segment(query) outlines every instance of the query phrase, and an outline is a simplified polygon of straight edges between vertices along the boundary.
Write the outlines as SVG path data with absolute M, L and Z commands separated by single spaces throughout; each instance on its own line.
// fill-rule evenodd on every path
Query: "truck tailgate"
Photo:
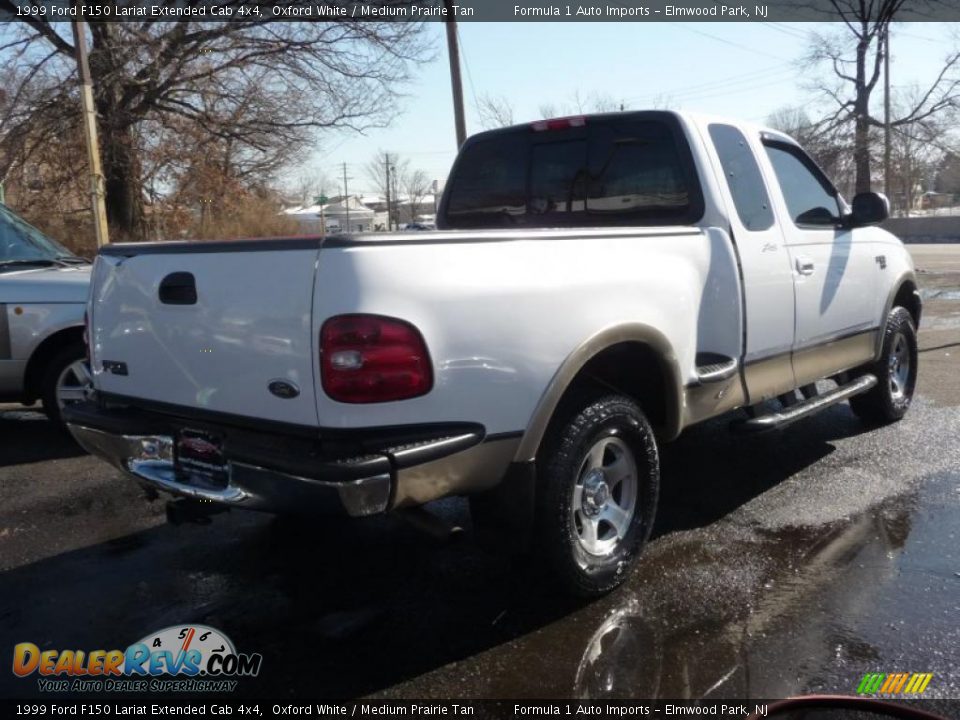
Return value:
M 188 253 L 148 251 L 130 256 L 101 254 L 96 262 L 91 299 L 91 347 L 95 386 L 99 391 L 198 409 L 313 426 L 318 425 L 314 393 L 315 344 L 311 332 L 311 308 L 318 247 L 265 251 L 205 252 L 194 247 Z M 286 381 L 285 398 L 273 393 L 267 388 L 276 380 Z M 195 301 L 189 286 L 195 287 Z

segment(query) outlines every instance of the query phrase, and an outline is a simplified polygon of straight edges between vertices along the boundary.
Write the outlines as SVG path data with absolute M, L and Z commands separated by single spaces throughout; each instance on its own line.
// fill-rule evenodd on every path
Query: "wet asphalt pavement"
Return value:
M 203 623 L 223 630 L 241 651 L 264 655 L 261 676 L 241 682 L 239 696 L 475 698 L 774 697 L 811 692 L 853 693 L 865 672 L 933 672 L 926 696 L 960 699 L 960 330 L 960 245 L 915 250 L 927 300 L 922 328 L 919 396 L 905 421 L 890 427 L 867 430 L 843 403 L 780 433 L 751 438 L 729 435 L 725 419 L 694 428 L 662 451 L 663 489 L 655 536 L 625 587 L 589 605 L 559 599 L 528 569 L 482 552 L 472 538 L 465 502 L 444 501 L 435 510 L 466 530 L 439 540 L 398 519 L 289 521 L 241 511 L 217 516 L 209 526 L 168 526 L 162 502 L 148 503 L 133 482 L 82 452 L 34 411 L 0 406 L 0 655 L 24 640 L 45 648 L 122 648 L 155 630 L 174 624 Z M 37 696 L 37 684 L 0 670 L 0 697 Z

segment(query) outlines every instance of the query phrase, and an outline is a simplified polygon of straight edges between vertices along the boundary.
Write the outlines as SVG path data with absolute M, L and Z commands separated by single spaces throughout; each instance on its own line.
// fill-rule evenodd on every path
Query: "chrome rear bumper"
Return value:
M 65 406 L 62 417 L 80 446 L 106 460 L 148 488 L 175 496 L 232 507 L 279 513 L 364 516 L 426 503 L 446 496 L 479 493 L 496 485 L 504 476 L 519 443 L 520 432 L 489 436 L 479 424 L 458 422 L 344 429 L 292 426 L 233 416 L 100 394 L 96 399 Z M 220 455 L 212 472 L 187 466 L 177 461 L 177 443 L 185 434 L 215 437 L 220 443 Z
M 391 475 L 386 473 L 345 481 L 331 482 L 298 476 L 228 459 L 228 483 L 222 489 L 179 480 L 174 470 L 173 451 L 173 437 L 168 435 L 125 435 L 110 433 L 68 422 L 69 430 L 80 445 L 89 452 L 102 458 L 148 487 L 177 496 L 235 507 L 272 512 L 343 512 L 354 517 L 371 515 L 385 511 L 390 503 Z

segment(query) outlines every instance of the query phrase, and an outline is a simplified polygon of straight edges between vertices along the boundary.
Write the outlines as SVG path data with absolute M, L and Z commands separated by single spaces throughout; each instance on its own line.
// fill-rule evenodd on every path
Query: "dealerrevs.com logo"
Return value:
M 22 678 L 37 676 L 39 690 L 53 692 L 226 692 L 235 690 L 239 677 L 255 677 L 261 672 L 262 656 L 258 653 L 238 653 L 232 641 L 221 631 L 205 625 L 170 626 L 147 636 L 123 650 L 41 650 L 35 643 L 23 642 L 14 646 L 13 673 Z

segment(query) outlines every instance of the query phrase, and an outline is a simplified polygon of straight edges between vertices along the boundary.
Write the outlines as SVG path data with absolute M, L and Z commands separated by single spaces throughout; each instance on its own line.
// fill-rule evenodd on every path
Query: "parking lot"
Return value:
M 27 640 L 43 648 L 121 648 L 155 630 L 180 623 L 203 623 L 224 630 L 240 651 L 264 654 L 261 675 L 241 682 L 238 695 L 432 697 L 772 697 L 815 691 L 853 693 L 864 672 L 933 672 L 928 697 L 960 698 L 960 338 L 960 246 L 912 246 L 925 297 L 918 396 L 905 421 L 868 431 L 843 403 L 777 434 L 733 437 L 722 420 L 694 428 L 663 450 L 663 487 L 656 535 L 627 585 L 600 601 L 580 605 L 555 597 L 532 572 L 480 551 L 471 536 L 465 502 L 447 500 L 437 509 L 448 522 L 466 529 L 444 538 L 426 534 L 399 518 L 297 521 L 239 512 L 216 516 L 210 525 L 168 526 L 162 502 L 148 503 L 136 485 L 74 445 L 34 410 L 0 405 L 0 650 Z M 18 679 L 0 672 L 2 696 L 37 696 L 36 681 Z

